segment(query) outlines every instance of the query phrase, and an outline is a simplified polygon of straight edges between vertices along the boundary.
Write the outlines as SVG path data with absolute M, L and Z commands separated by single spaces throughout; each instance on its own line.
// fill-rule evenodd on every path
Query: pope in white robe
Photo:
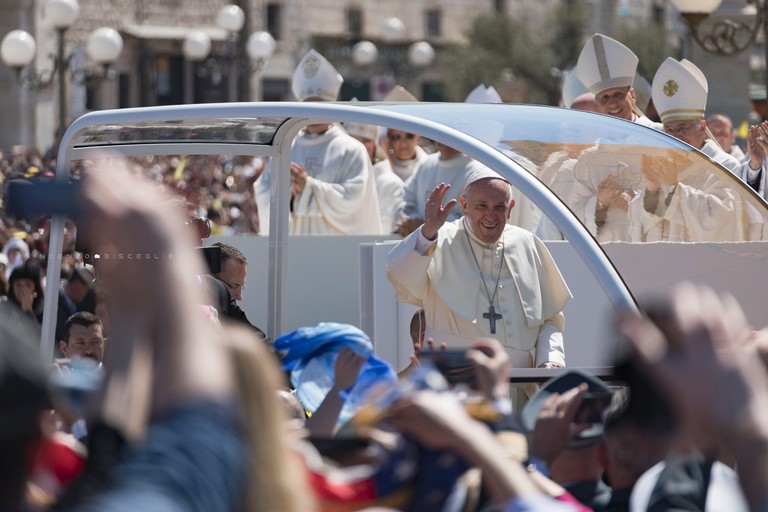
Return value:
M 445 222 L 453 200 L 442 205 L 450 187 L 445 184 L 438 185 L 428 199 L 425 224 L 398 244 L 388 255 L 388 276 L 401 300 L 424 308 L 427 327 L 425 337 L 431 337 L 438 343 L 444 342 L 450 347 L 468 347 L 475 338 L 490 337 L 499 339 L 509 355 L 515 368 L 565 366 L 563 339 L 564 319 L 562 311 L 571 298 L 571 294 L 550 254 L 542 242 L 531 233 L 505 222 L 513 205 L 510 185 L 497 174 L 485 168 L 468 179 L 470 183 L 460 199 L 464 216 L 452 222 Z
M 290 218 L 290 234 L 382 234 L 377 193 L 370 159 L 364 146 L 345 132 L 340 126 L 333 124 L 322 134 L 311 134 L 305 131 L 298 135 L 291 149 L 291 161 L 302 165 L 306 175 L 306 183 L 302 191 L 293 197 Z M 270 191 L 275 166 L 271 162 L 253 186 L 263 234 L 268 234 Z

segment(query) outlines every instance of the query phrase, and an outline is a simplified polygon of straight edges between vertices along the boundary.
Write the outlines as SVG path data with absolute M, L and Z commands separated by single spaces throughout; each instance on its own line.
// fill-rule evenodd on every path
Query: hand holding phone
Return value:
M 420 355 L 421 360 L 430 360 L 451 385 L 462 384 L 474 385 L 476 379 L 475 364 L 466 357 L 467 349 L 446 349 L 442 350 L 434 350 L 422 351 Z

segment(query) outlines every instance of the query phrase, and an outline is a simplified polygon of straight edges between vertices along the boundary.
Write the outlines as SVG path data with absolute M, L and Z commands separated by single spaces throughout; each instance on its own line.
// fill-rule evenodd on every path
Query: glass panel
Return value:
M 768 214 L 765 202 L 739 178 L 687 144 L 656 130 L 604 115 L 556 108 L 509 105 L 422 105 L 376 107 L 413 113 L 449 126 L 483 141 L 507 155 L 549 187 L 561 199 L 600 242 L 620 241 L 635 242 L 675 241 L 680 242 L 717 242 L 761 240 L 765 239 Z M 516 202 L 510 222 L 535 232 L 543 239 L 562 239 L 560 233 L 532 202 L 515 190 Z
M 99 125 L 81 131 L 74 140 L 75 147 L 140 143 L 146 144 L 177 143 L 223 143 L 239 143 L 268 145 L 272 143 L 276 131 L 285 120 L 281 118 L 235 118 L 226 120 L 196 119 L 181 121 L 166 121 L 125 124 L 118 126 Z

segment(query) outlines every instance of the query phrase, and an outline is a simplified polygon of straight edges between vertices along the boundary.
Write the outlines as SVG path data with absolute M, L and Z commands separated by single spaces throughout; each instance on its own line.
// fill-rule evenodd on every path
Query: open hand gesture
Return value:
M 446 194 L 451 188 L 451 184 L 440 183 L 431 193 L 426 204 L 425 211 L 425 221 L 422 230 L 423 235 L 429 240 L 435 240 L 439 229 L 445 222 L 451 210 L 458 201 L 452 198 L 444 207 L 442 204 Z

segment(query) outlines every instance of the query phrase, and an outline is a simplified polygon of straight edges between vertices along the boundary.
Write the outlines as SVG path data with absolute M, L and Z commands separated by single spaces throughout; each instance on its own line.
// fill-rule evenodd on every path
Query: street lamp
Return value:
M 671 0 L 685 22 L 689 27 L 691 35 L 698 45 L 708 53 L 723 56 L 730 56 L 743 51 L 752 45 L 762 26 L 764 36 L 765 68 L 764 83 L 768 92 L 768 12 L 768 0 L 747 0 L 748 6 L 753 6 L 756 10 L 753 24 L 742 21 L 736 21 L 729 19 L 719 20 L 714 23 L 708 33 L 702 34 L 702 22 L 720 6 L 723 0 Z M 768 93 L 765 102 L 768 109 Z
M 351 59 L 356 66 L 367 67 L 381 60 L 393 72 L 396 83 L 400 83 L 402 75 L 406 75 L 406 68 L 428 68 L 435 60 L 435 51 L 432 45 L 425 41 L 418 41 L 408 46 L 403 55 L 403 50 L 395 47 L 403 46 L 406 34 L 406 28 L 404 24 L 399 18 L 391 17 L 384 21 L 382 40 L 390 46 L 381 52 L 374 42 L 366 40 L 360 41 L 353 46 L 351 52 Z
M 246 44 L 246 51 L 250 59 L 252 72 L 259 72 L 263 70 L 272 56 L 276 48 L 276 43 L 272 35 L 264 31 L 258 31 L 250 35 Z
M 765 22 L 765 16 L 766 0 L 747 0 L 747 4 L 755 6 L 757 11 L 754 24 L 726 19 L 715 22 L 708 33 L 702 33 L 702 22 L 720 6 L 723 0 L 671 0 L 673 4 L 689 27 L 693 39 L 707 52 L 724 56 L 736 54 L 746 49 L 753 43 L 760 28 Z
M 218 14 L 216 22 L 219 27 L 227 31 L 228 36 L 226 44 L 227 48 L 222 52 L 227 60 L 228 88 L 228 101 L 237 101 L 238 68 L 237 63 L 237 41 L 245 21 L 245 14 L 239 6 L 231 4 L 221 8 Z M 253 32 L 248 38 L 245 47 L 249 60 L 248 73 L 254 73 L 262 71 L 272 56 L 276 48 L 276 43 L 272 35 L 264 31 Z M 211 39 L 205 32 L 198 30 L 192 30 L 186 37 L 183 43 L 182 51 L 186 59 L 192 61 L 202 61 L 209 57 L 211 49 Z M 210 58 L 198 70 L 198 74 L 214 76 L 214 83 L 218 82 L 223 73 L 221 60 Z
M 228 63 L 228 95 L 231 102 L 237 101 L 237 86 L 238 82 L 237 67 L 237 43 L 239 34 L 245 22 L 245 15 L 243 10 L 238 5 L 230 4 L 222 7 L 219 11 L 216 20 L 217 25 L 227 31 L 227 37 L 225 53 Z
M 5 64 L 15 70 L 22 87 L 30 89 L 39 89 L 52 83 L 55 75 L 58 83 L 58 105 L 59 109 L 58 122 L 59 135 L 63 134 L 67 126 L 66 73 L 70 58 L 65 53 L 65 34 L 79 14 L 79 5 L 77 0 L 48 0 L 45 6 L 45 17 L 57 30 L 57 51 L 52 69 L 40 71 L 27 67 L 34 60 L 37 50 L 37 46 L 33 36 L 24 30 L 13 30 L 5 36 L 0 47 L 0 57 Z M 104 66 L 106 70 L 120 55 L 123 45 L 122 39 L 116 31 L 110 28 L 102 27 L 91 33 L 87 46 L 87 54 L 94 61 Z M 111 77 L 105 71 L 104 76 Z

